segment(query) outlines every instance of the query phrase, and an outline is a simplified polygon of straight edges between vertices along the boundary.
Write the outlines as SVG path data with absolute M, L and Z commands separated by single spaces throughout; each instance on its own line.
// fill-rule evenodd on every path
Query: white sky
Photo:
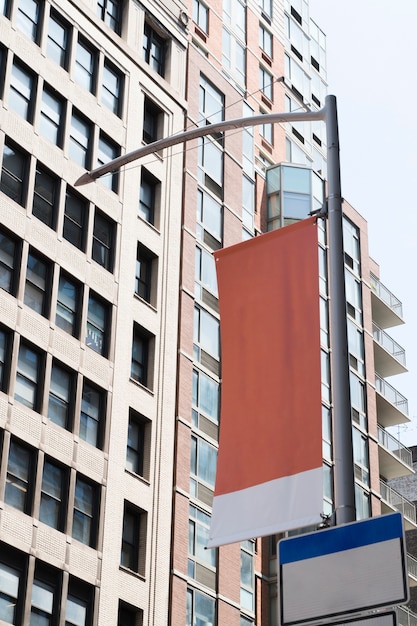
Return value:
M 337 96 L 341 154 L 342 195 L 368 220 L 370 255 L 379 263 L 381 282 L 402 301 L 405 325 L 386 330 L 405 349 L 409 373 L 388 378 L 388 382 L 408 398 L 410 423 L 392 431 L 405 445 L 417 445 L 417 193 L 417 73 L 414 66 L 417 55 L 417 0 L 310 0 L 310 15 L 327 35 L 328 93 Z

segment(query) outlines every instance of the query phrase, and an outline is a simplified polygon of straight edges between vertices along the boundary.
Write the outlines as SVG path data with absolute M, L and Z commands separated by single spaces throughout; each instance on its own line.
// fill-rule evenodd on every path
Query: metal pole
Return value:
M 328 200 L 328 221 L 329 271 L 331 362 L 333 413 L 334 480 L 336 525 L 355 521 L 355 499 L 350 384 L 349 361 L 347 330 L 346 301 L 343 237 L 343 223 L 338 129 L 336 99 L 334 95 L 328 95 L 325 100 L 327 145 L 327 160 L 328 176 L 327 180 Z

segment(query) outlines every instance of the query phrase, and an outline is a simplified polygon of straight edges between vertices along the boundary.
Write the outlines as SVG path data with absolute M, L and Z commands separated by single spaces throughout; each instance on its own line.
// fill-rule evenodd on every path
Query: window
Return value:
M 75 374 L 54 360 L 52 366 L 49 392 L 48 413 L 48 418 L 53 422 L 63 428 L 70 430 L 72 426 L 73 410 L 73 403 L 75 395 Z
M 273 77 L 268 71 L 261 67 L 259 67 L 259 87 L 264 96 L 268 98 L 268 100 L 272 102 L 273 98 Z
M 89 45 L 86 41 L 79 37 L 76 48 L 76 53 L 74 69 L 74 78 L 76 82 L 90 92 L 95 94 L 96 86 L 96 75 L 97 55 L 97 51 Z
M 195 369 L 193 373 L 192 402 L 194 407 L 192 411 L 193 417 L 193 422 L 195 426 L 199 427 L 200 417 L 200 413 L 208 417 L 217 424 L 219 416 L 219 383 L 202 372 Z
M 271 59 L 273 55 L 272 50 L 272 44 L 273 40 L 272 38 L 272 34 L 261 25 L 259 27 L 259 45 L 265 54 Z
M 121 0 L 98 0 L 97 5 L 97 13 L 100 19 L 104 21 L 113 31 L 120 35 L 121 30 L 122 5 Z
M 17 443 L 17 442 L 11 439 L 9 450 L 5 490 L 5 502 L 17 509 L 25 513 L 31 513 L 32 491 L 32 487 L 34 479 L 34 468 L 33 455 L 30 449 Z
M 104 431 L 105 413 L 106 409 L 105 392 L 101 389 L 84 380 L 81 404 L 80 427 L 79 435 L 81 439 L 96 447 L 101 448 Z
M 34 410 L 38 410 L 41 395 L 40 382 L 41 357 L 39 353 L 28 345 L 21 341 L 19 349 L 14 395 L 15 399 L 22 403 L 27 407 Z
M 150 422 L 145 417 L 130 409 L 129 418 L 126 457 L 126 469 L 134 473 L 147 479 L 149 478 L 149 465 L 150 433 Z
M 0 184 L 0 190 L 20 205 L 24 206 L 26 198 L 26 174 L 28 166 L 28 159 L 27 154 L 16 148 L 11 142 L 6 141 L 3 150 L 3 155 L 2 170 Z
M 2 391 L 6 390 L 8 383 L 8 378 L 10 361 L 11 353 L 11 333 L 5 329 L 0 327 L 0 390 Z
M 81 542 L 94 548 L 96 544 L 99 499 L 98 486 L 78 476 L 76 479 L 74 502 L 72 537 Z
M 10 6 L 11 2 L 8 1 L 10 0 L 1 0 L 0 5 L 0 14 L 8 18 L 9 18 L 10 14 Z
M 39 36 L 40 8 L 40 4 L 39 0 L 19 0 L 17 12 L 16 23 L 17 28 L 33 41 L 37 43 Z
M 209 537 L 210 520 L 210 516 L 190 503 L 189 510 L 189 522 L 188 545 L 188 575 L 195 578 L 195 561 L 199 562 L 208 567 L 216 568 L 216 557 L 217 553 L 215 549 L 207 549 L 207 545 Z
M 8 102 L 11 109 L 27 121 L 32 122 L 33 116 L 33 105 L 36 94 L 34 86 L 35 82 L 34 75 L 27 68 L 14 59 L 11 72 L 9 98 Z
M 88 202 L 73 192 L 68 190 L 67 191 L 65 201 L 63 232 L 63 237 L 79 249 L 84 251 L 85 245 L 85 227 L 88 216 Z
M 129 503 L 125 502 L 124 509 L 121 554 L 121 566 L 138 573 L 143 573 L 145 561 L 144 557 L 146 536 L 146 514 L 143 510 L 138 509 Z
M 222 121 L 224 118 L 224 95 L 219 91 L 208 81 L 202 76 L 200 78 L 199 101 L 199 113 L 201 117 L 205 119 L 206 123 L 216 123 Z
M 208 7 L 199 0 L 193 0 L 192 15 L 193 20 L 199 27 L 204 33 L 208 34 L 209 30 L 209 11 Z
M 186 626 L 212 626 L 216 623 L 215 612 L 216 604 L 214 598 L 193 589 L 187 589 Z
M 24 303 L 38 313 L 46 317 L 49 317 L 50 294 L 51 288 L 50 279 L 51 277 L 49 264 L 39 255 L 30 250 L 28 256 L 25 287 L 24 296 Z
M 119 156 L 120 152 L 120 147 L 102 133 L 100 132 L 97 155 L 97 167 L 105 164 Z M 118 185 L 119 177 L 118 172 L 114 172 L 108 174 L 101 178 L 102 182 L 110 189 L 116 193 L 118 192 Z
M 63 126 L 65 117 L 64 114 L 64 104 L 61 98 L 57 96 L 55 91 L 48 87 L 44 87 L 42 94 L 39 122 L 39 132 L 52 143 L 62 148 Z
M 355 478 L 367 486 L 369 486 L 369 466 L 368 443 L 368 438 L 356 428 L 354 426 L 352 430 L 354 464 L 355 470 Z
M 69 141 L 69 156 L 82 167 L 88 169 L 90 163 L 91 153 L 91 141 L 92 129 L 91 125 L 87 120 L 77 113 L 73 112 L 71 120 L 71 125 Z
M 244 44 L 239 41 L 237 37 L 225 28 L 223 28 L 222 45 L 222 61 L 223 67 L 240 86 L 244 86 L 246 81 L 246 53 Z
M 160 108 L 152 102 L 149 98 L 145 98 L 144 107 L 143 136 L 143 141 L 146 143 L 152 143 L 161 137 L 163 118 L 163 114 Z
M 65 504 L 67 496 L 66 489 L 68 483 L 68 479 L 65 469 L 46 459 L 44 463 L 41 488 L 39 516 L 40 521 L 57 530 L 64 531 L 65 515 Z
M 136 381 L 148 387 L 150 382 L 149 380 L 150 376 L 149 367 L 149 351 L 150 337 L 148 333 L 142 328 L 135 323 L 133 334 L 131 373 L 131 378 Z
M 19 260 L 20 258 L 20 246 L 17 240 L 0 230 L 0 287 L 13 295 L 15 294 L 18 280 L 18 273 L 20 266 Z
M 240 603 L 243 609 L 253 612 L 254 608 L 254 545 L 253 541 L 248 540 L 241 543 L 241 548 L 240 555 L 241 559 L 240 568 Z
M 217 449 L 198 436 L 191 436 L 191 455 L 190 472 L 194 478 L 191 478 L 190 485 L 190 491 L 192 496 L 197 496 L 196 485 L 196 481 L 202 481 L 212 489 L 214 489 L 216 471 L 217 457 Z
M 273 125 L 268 123 L 269 124 L 264 124 L 260 125 L 259 130 L 261 137 L 267 141 L 270 145 L 273 145 Z
M 270 20 L 272 17 L 272 0 L 259 0 L 259 5 L 261 10 L 265 17 L 269 18 Z
M 157 194 L 159 196 L 160 182 L 142 167 L 141 172 L 140 195 L 138 211 L 140 217 L 152 224 L 155 225 L 156 221 L 156 208 Z
M 222 197 L 223 173 L 223 151 L 216 141 L 214 141 L 208 137 L 204 137 L 199 139 L 198 174 L 199 182 L 207 187 L 220 198 Z
M 356 274 L 360 274 L 360 249 L 359 232 L 358 228 L 345 218 L 343 220 L 343 236 L 345 256 L 345 264 Z
M 5 564 L 6 563 L 0 563 L 0 619 L 5 622 L 12 624 L 16 624 L 17 620 L 16 615 L 19 602 L 19 595 L 20 579 L 22 576 L 22 571 Z M 10 562 L 15 563 L 14 559 L 12 560 L 6 559 Z
M 42 564 L 41 566 L 38 561 L 35 566 L 35 577 L 32 586 L 32 596 L 31 605 L 30 624 L 42 626 L 51 624 L 56 621 L 57 613 L 57 576 L 55 571 L 48 568 Z
M 58 207 L 60 182 L 58 178 L 51 174 L 39 165 L 36 170 L 33 199 L 32 214 L 45 224 L 51 228 L 55 228 Z
M 152 274 L 157 262 L 157 257 L 149 250 L 144 246 L 138 243 L 137 250 L 136 266 L 135 287 L 135 293 L 149 303 L 154 303 L 154 298 L 152 298 L 152 290 L 153 278 Z
M 212 247 L 218 248 L 219 244 L 222 240 L 222 205 L 207 192 L 200 189 L 198 190 L 197 205 L 197 221 L 198 225 L 197 230 L 197 234 L 200 239 Z M 209 237 L 206 236 L 208 233 Z
M 65 615 L 65 626 L 87 626 L 93 623 L 93 616 L 94 588 L 86 583 L 70 576 L 68 590 Z
M 61 272 L 59 280 L 55 322 L 57 326 L 72 335 L 78 337 L 79 333 L 79 322 L 81 307 L 81 288 L 78 282 L 71 279 Z
M 216 307 L 217 303 L 208 298 L 208 292 L 217 299 L 218 296 L 216 271 L 214 258 L 212 254 L 199 246 L 196 246 L 195 277 L 195 295 L 197 297 L 213 307 Z
M 71 32 L 71 28 L 68 23 L 63 20 L 52 8 L 51 10 L 49 18 L 46 52 L 47 56 L 53 60 L 59 65 L 65 69 L 68 69 L 68 56 Z
M 102 213 L 96 210 L 94 220 L 94 224 L 92 250 L 92 259 L 109 271 L 113 271 L 113 253 L 115 234 L 115 224 L 112 220 L 108 218 Z
M 118 617 L 117 626 L 141 626 L 142 624 L 143 612 L 139 609 L 128 604 L 122 601 L 119 601 Z
M 159 75 L 164 76 L 165 72 L 165 53 L 166 43 L 165 39 L 158 34 L 148 23 L 145 23 L 143 42 L 143 58 Z
M 107 356 L 109 341 L 108 331 L 109 327 L 109 304 L 97 296 L 90 293 L 88 304 L 87 319 L 87 329 L 85 343 L 96 352 L 103 356 Z
M 195 307 L 194 326 L 194 346 L 195 358 L 199 360 L 201 359 L 201 351 L 206 352 L 218 360 L 220 356 L 219 325 L 219 320 L 206 311 L 198 307 Z
M 106 107 L 116 115 L 121 116 L 124 79 L 123 74 L 112 64 L 105 58 L 103 70 L 101 101 Z

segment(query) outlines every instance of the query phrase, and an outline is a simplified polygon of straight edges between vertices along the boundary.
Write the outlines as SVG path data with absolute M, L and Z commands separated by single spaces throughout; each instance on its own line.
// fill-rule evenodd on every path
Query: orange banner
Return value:
M 219 292 L 222 362 L 222 391 L 219 451 L 215 495 L 225 494 L 321 467 L 322 460 L 319 288 L 317 227 L 315 218 L 310 218 L 219 251 L 215 253 Z

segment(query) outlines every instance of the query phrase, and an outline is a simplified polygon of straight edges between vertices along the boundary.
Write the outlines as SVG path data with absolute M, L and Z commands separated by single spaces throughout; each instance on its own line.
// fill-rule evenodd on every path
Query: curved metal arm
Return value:
M 308 111 L 289 113 L 274 113 L 234 119 L 206 125 L 186 131 L 158 140 L 124 155 L 118 157 L 99 167 L 84 174 L 75 182 L 75 186 L 80 186 L 91 182 L 106 174 L 110 173 L 131 162 L 140 158 L 174 145 L 184 143 L 190 140 L 210 134 L 216 133 L 228 130 L 271 123 L 295 121 L 302 121 L 325 120 L 325 107 L 317 111 Z

